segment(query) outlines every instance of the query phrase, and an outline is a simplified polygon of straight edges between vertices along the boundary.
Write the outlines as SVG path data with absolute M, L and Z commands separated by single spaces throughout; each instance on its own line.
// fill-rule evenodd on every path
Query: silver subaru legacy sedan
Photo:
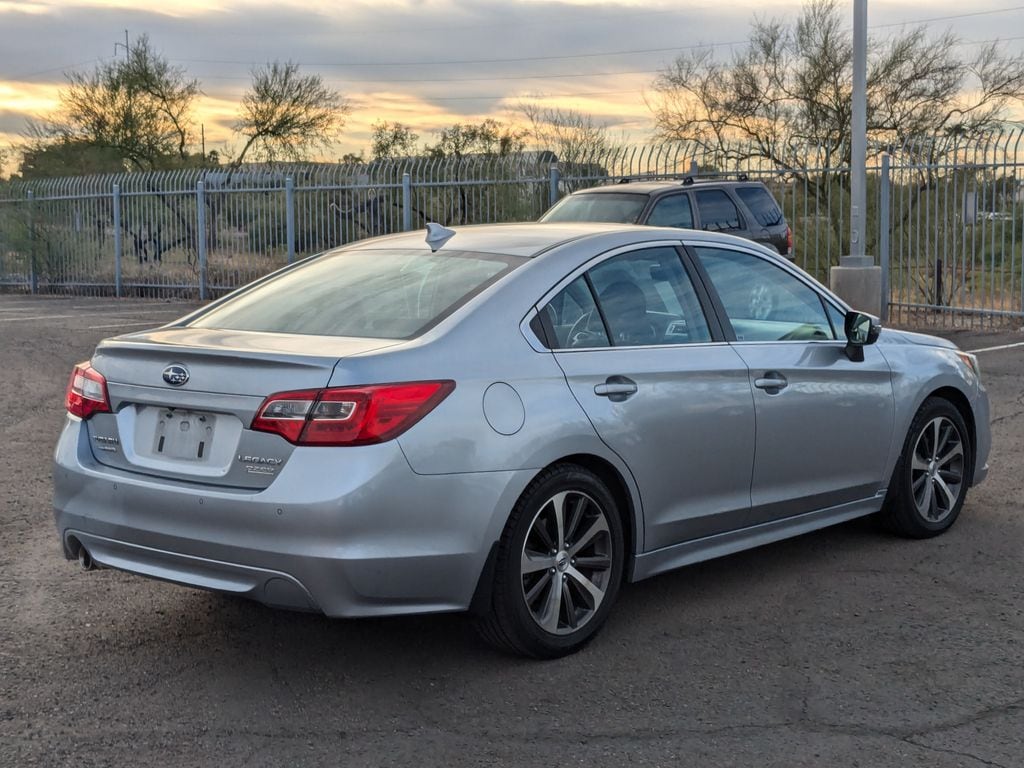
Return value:
M 66 394 L 67 419 L 56 449 L 54 505 L 57 529 L 67 558 L 190 586 L 247 596 L 270 605 L 346 617 L 470 610 L 484 638 L 509 652 L 552 658 L 577 650 L 603 626 L 622 583 L 871 514 L 904 537 L 926 538 L 948 530 L 960 513 L 969 487 L 985 478 L 990 444 L 988 401 L 975 358 L 940 338 L 881 328 L 772 251 L 736 237 L 675 229 L 599 224 L 532 224 L 433 229 L 358 242 L 290 266 L 164 327 L 105 340 L 71 375 Z

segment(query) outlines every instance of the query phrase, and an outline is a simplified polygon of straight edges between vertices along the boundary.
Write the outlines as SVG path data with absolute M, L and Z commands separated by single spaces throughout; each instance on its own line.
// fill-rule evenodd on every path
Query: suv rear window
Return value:
M 736 193 L 754 216 L 760 225 L 766 227 L 778 225 L 783 222 L 783 215 L 771 194 L 766 189 L 756 186 L 740 187 L 735 188 Z
M 635 223 L 648 202 L 648 196 L 644 194 L 622 193 L 572 194 L 564 198 L 547 212 L 539 221 L 546 222 L 590 222 Z
M 364 250 L 332 252 L 289 270 L 211 310 L 190 324 L 194 327 L 264 332 L 391 339 L 407 339 L 420 335 L 492 283 L 526 261 L 523 257 L 456 251 L 428 254 L 421 250 Z

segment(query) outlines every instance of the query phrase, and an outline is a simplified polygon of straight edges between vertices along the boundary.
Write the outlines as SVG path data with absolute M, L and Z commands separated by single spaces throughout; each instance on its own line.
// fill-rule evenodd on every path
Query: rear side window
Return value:
M 420 335 L 488 286 L 527 260 L 519 257 L 456 251 L 429 253 L 419 250 L 367 250 L 332 252 L 286 272 L 208 312 L 189 325 L 196 327 L 262 332 L 392 339 L 407 339 Z
M 667 247 L 654 247 L 630 252 L 611 257 L 592 268 L 585 277 L 579 277 L 556 295 L 541 311 L 554 349 L 588 349 L 612 346 L 645 346 L 674 345 L 711 341 L 711 335 L 697 295 L 676 249 Z
M 783 220 L 783 215 L 775 200 L 765 188 L 757 186 L 750 187 L 738 187 L 734 190 L 741 200 L 747 207 L 761 226 L 768 227 L 780 224 Z
M 736 206 L 727 194 L 721 190 L 701 190 L 696 193 L 696 198 L 699 214 L 702 229 L 709 231 L 733 231 L 742 229 L 742 222 Z
M 688 194 L 676 194 L 662 198 L 656 203 L 647 220 L 646 224 L 653 226 L 660 226 L 684 228 L 693 228 L 693 219 L 690 201 Z
M 614 346 L 644 346 L 706 342 L 711 341 L 711 335 L 694 288 L 675 249 L 667 247 L 656 247 L 626 253 L 611 258 L 594 267 L 589 274 Z
M 627 193 L 585 193 L 571 195 L 563 199 L 541 217 L 541 222 L 596 222 L 619 223 L 636 223 L 648 200 L 646 195 Z

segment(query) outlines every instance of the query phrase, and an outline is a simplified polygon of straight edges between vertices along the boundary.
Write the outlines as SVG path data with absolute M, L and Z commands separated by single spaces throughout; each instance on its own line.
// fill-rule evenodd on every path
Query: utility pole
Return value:
M 123 44 L 118 42 L 114 42 L 114 56 L 116 57 L 119 48 L 123 47 L 125 52 L 126 60 L 127 61 L 130 53 L 129 36 L 128 29 L 124 30 L 125 34 L 125 41 Z

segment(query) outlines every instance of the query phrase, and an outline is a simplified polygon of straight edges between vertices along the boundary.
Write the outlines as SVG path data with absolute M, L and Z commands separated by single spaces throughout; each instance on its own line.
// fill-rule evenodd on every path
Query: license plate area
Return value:
M 158 408 L 154 414 L 155 418 L 150 455 L 155 458 L 200 463 L 208 463 L 212 454 L 217 427 L 217 414 L 179 409 Z

